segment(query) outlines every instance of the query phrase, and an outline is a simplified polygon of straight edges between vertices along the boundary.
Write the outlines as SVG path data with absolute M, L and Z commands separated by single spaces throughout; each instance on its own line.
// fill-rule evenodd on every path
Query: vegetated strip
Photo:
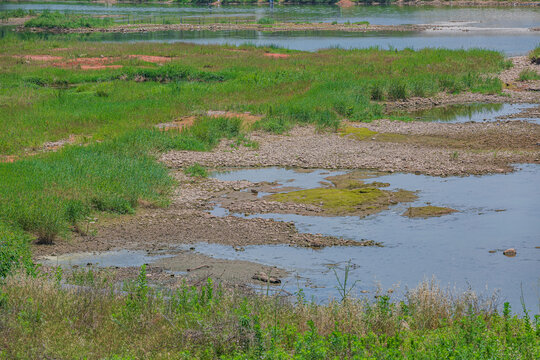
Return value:
M 507 303 L 500 314 L 495 309 L 496 298 L 482 298 L 470 290 L 463 293 L 453 293 L 440 287 L 435 281 L 427 281 L 408 291 L 401 301 L 392 299 L 390 294 L 381 290 L 374 301 L 355 298 L 349 294 L 363 283 L 346 282 L 342 271 L 336 270 L 339 298 L 326 304 L 318 304 L 306 300 L 300 288 L 292 301 L 277 295 L 251 295 L 217 285 L 210 279 L 198 287 L 185 285 L 174 291 L 157 290 L 148 283 L 147 271 L 144 265 L 135 279 L 125 283 L 125 294 L 110 291 L 114 281 L 94 270 L 78 270 L 70 274 L 59 270 L 47 277 L 34 278 L 22 275 L 10 276 L 0 284 L 0 316 L 3 325 L 0 329 L 0 347 L 7 358 L 35 358 L 40 356 L 74 358 L 89 355 L 96 358 L 121 358 L 248 359 L 414 359 L 418 358 L 537 359 L 540 354 L 539 324 L 534 324 L 526 310 L 520 319 Z

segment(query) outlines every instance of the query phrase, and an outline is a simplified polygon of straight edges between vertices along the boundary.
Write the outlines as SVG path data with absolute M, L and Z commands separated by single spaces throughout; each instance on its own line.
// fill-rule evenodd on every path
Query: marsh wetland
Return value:
M 183 359 L 479 358 L 484 359 L 537 359 L 540 355 L 540 183 L 540 44 L 538 21 L 540 7 L 528 3 L 513 7 L 412 6 L 258 5 L 197 6 L 159 3 L 9 2 L 0 4 L 0 307 L 0 358 Z

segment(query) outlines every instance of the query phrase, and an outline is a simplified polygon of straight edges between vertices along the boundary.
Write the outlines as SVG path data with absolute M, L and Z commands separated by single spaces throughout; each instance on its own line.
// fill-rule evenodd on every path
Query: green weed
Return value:
M 184 171 L 185 174 L 192 177 L 201 177 L 205 178 L 208 177 L 208 173 L 205 167 L 204 167 L 197 163 L 185 168 Z
M 523 70 L 519 73 L 518 81 L 540 80 L 540 74 L 533 70 L 527 69 Z

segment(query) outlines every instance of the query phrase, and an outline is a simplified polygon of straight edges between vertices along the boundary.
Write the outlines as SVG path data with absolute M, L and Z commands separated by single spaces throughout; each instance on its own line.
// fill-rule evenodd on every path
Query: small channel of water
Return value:
M 508 116 L 521 113 L 526 110 L 534 108 L 539 104 L 508 104 L 486 103 L 473 103 L 467 104 L 451 105 L 443 107 L 437 107 L 425 110 L 408 113 L 407 115 L 418 121 L 442 122 L 449 123 L 480 122 L 491 122 L 501 120 L 506 120 Z M 523 115 L 509 118 L 507 120 L 522 120 L 538 124 L 540 124 L 540 118 L 534 115 L 523 113 Z

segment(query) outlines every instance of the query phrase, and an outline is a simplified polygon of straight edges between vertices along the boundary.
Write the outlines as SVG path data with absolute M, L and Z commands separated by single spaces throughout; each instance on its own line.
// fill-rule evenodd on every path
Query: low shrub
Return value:
M 263 17 L 257 20 L 257 24 L 264 25 L 270 25 L 275 23 L 274 19 L 267 17 Z

